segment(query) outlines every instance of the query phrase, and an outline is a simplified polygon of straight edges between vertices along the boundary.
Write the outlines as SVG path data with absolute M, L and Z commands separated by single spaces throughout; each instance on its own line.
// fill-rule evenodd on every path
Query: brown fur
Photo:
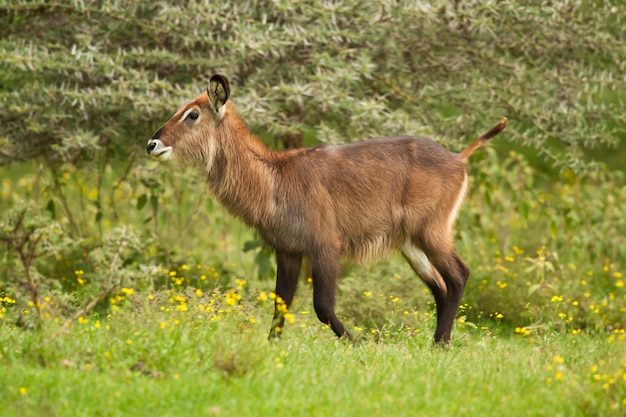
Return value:
M 453 250 L 452 227 L 467 186 L 467 178 L 464 161 L 476 149 L 505 129 L 506 118 L 461 153 L 452 153 L 429 139 L 409 136 L 375 139 L 339 146 L 327 146 L 279 151 L 271 149 L 249 130 L 228 101 L 229 89 L 225 76 L 213 76 L 206 93 L 184 106 L 152 137 L 147 151 L 154 155 L 168 149 L 164 154 L 185 163 L 195 163 L 203 166 L 212 193 L 231 213 L 258 231 L 263 240 L 275 250 L 277 262 L 276 294 L 289 306 L 293 298 L 303 257 L 309 257 L 312 268 L 315 310 L 320 320 L 329 325 L 338 336 L 350 336 L 334 313 L 336 281 L 339 271 L 339 259 L 343 256 L 364 260 L 376 259 L 399 249 L 416 272 L 434 293 L 438 314 L 435 341 L 449 342 L 451 329 L 470 270 Z M 284 323 L 283 313 L 277 308 L 270 336 L 278 336 Z M 182 115 L 198 112 L 198 118 L 181 120 Z

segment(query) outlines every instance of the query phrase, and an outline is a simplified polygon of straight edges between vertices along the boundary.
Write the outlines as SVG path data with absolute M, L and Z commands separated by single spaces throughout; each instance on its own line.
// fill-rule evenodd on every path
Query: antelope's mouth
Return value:
M 158 139 L 149 139 L 147 146 L 147 153 L 154 158 L 162 160 L 171 159 L 172 147 L 170 146 L 166 146 Z

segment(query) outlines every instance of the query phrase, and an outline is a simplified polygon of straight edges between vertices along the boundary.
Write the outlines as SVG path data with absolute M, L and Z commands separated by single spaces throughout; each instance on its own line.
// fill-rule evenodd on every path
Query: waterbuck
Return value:
M 449 342 L 452 327 L 470 270 L 453 249 L 452 229 L 468 185 L 464 161 L 478 148 L 503 130 L 507 123 L 506 117 L 459 154 L 451 152 L 431 140 L 421 137 L 403 136 L 373 139 L 337 146 L 319 146 L 278 151 L 270 148 L 250 131 L 229 100 L 230 92 L 228 79 L 220 74 L 210 77 L 207 92 L 182 106 L 167 123 L 154 133 L 147 146 L 147 153 L 160 160 L 174 159 L 183 163 L 194 163 L 203 166 L 211 192 L 230 212 L 256 230 L 264 241 L 274 249 L 277 265 L 276 294 L 289 309 L 295 293 L 303 257 L 308 257 L 312 272 L 314 309 L 320 321 L 329 325 L 337 337 L 351 337 L 335 313 L 336 285 L 342 256 L 364 261 L 380 258 L 392 251 L 399 250 L 415 272 L 429 287 L 436 301 L 437 321 L 434 342 Z M 277 304 L 269 337 L 278 337 L 284 324 L 284 307 Z

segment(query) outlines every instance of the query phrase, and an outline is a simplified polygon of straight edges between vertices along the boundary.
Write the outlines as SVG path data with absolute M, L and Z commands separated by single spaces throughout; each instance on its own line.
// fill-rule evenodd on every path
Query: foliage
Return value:
M 5 255 L 0 263 L 0 268 L 3 272 L 0 281 L 0 292 L 14 296 L 9 313 L 19 326 L 40 327 L 44 317 L 44 310 L 53 296 L 56 301 L 54 311 L 61 315 L 68 315 L 70 322 L 87 313 L 101 304 L 114 292 L 128 282 L 138 285 L 141 281 L 136 279 L 141 271 L 141 276 L 147 272 L 147 267 L 136 265 L 137 256 L 144 249 L 137 235 L 126 226 L 112 230 L 99 245 L 91 245 L 87 242 L 69 239 L 62 231 L 57 222 L 51 222 L 43 216 L 34 214 L 29 207 L 10 211 L 5 219 L 0 220 L 0 242 L 6 244 Z M 63 260 L 67 266 L 72 258 L 80 260 L 72 262 L 72 272 L 63 266 Z M 65 278 L 68 274 L 74 279 Z M 33 313 L 26 307 L 32 307 Z M 81 255 L 76 256 L 79 250 Z
M 125 158 L 143 145 L 150 132 L 185 100 L 200 92 L 211 73 L 222 72 L 232 78 L 236 104 L 254 129 L 262 130 L 279 139 L 314 131 L 319 140 L 330 143 L 397 134 L 427 134 L 458 148 L 504 114 L 512 120 L 508 138 L 531 147 L 561 167 L 583 168 L 582 148 L 616 145 L 625 128 L 618 94 L 624 93 L 624 11 L 613 2 L 478 2 L 364 2 L 357 0 L 338 2 L 249 1 L 233 4 L 210 1 L 139 2 L 125 1 L 38 2 L 25 0 L 1 4 L 0 50 L 4 58 L 0 76 L 0 123 L 4 126 L 0 143 L 4 162 L 39 157 L 76 161 L 95 158 Z

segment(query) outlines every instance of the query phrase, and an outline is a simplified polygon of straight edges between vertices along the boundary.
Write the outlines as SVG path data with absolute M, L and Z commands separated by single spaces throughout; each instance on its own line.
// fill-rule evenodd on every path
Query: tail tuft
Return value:
M 505 117 L 503 117 L 500 122 L 493 127 L 488 132 L 481 136 L 482 141 L 487 141 L 498 135 L 500 133 L 505 129 L 508 123 L 508 119 Z
M 508 123 L 508 119 L 505 117 L 503 117 L 500 122 L 493 127 L 486 133 L 481 136 L 474 142 L 470 145 L 460 154 L 460 158 L 464 160 L 470 157 L 474 152 L 476 150 L 482 146 L 488 141 L 496 136 L 503 131 L 506 127 Z

